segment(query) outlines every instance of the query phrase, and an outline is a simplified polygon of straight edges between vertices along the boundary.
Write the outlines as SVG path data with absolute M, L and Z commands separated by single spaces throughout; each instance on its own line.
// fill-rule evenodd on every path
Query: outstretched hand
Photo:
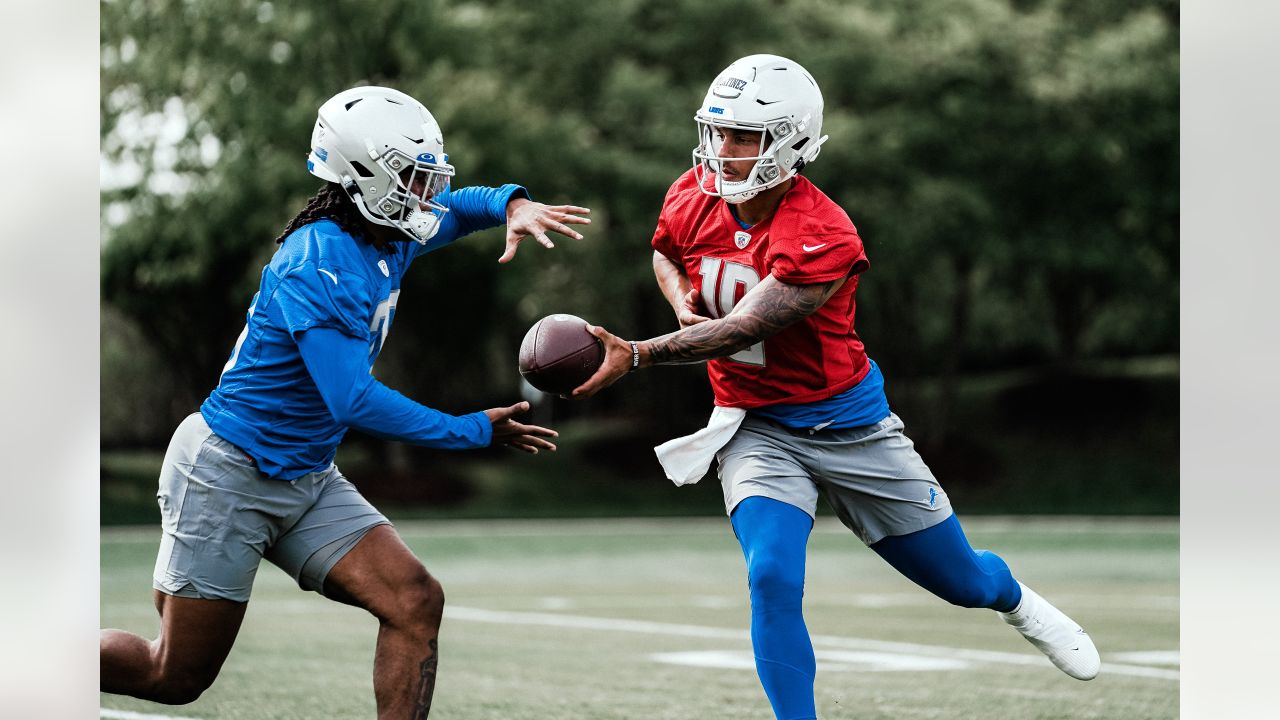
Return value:
M 507 227 L 504 254 L 499 258 L 498 263 L 507 263 L 515 256 L 519 243 L 528 236 L 532 236 L 546 248 L 553 248 L 554 244 L 546 235 L 550 231 L 575 239 L 581 239 L 582 235 L 570 228 L 567 224 L 590 224 L 591 219 L 578 216 L 590 213 L 588 208 L 570 205 L 551 206 L 531 201 L 526 198 L 516 198 L 507 205 Z
M 591 396 L 609 386 L 632 370 L 632 351 L 630 343 L 610 333 L 602 327 L 589 325 L 586 330 L 602 342 L 605 349 L 605 356 L 600 366 L 593 375 L 571 393 L 570 399 L 583 399 Z
M 554 451 L 558 448 L 544 437 L 558 437 L 558 432 L 538 426 L 521 424 L 513 420 L 514 416 L 528 411 L 530 407 L 528 402 L 523 401 L 509 407 L 495 408 L 484 411 L 493 427 L 491 444 L 503 444 L 531 454 L 537 454 L 541 448 Z

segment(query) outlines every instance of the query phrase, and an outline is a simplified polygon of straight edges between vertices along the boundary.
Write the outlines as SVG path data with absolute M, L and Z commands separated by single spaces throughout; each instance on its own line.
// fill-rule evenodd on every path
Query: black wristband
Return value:
M 632 364 L 630 370 L 631 372 L 639 368 L 640 359 L 640 355 L 637 341 L 627 341 L 630 343 L 632 354 Z

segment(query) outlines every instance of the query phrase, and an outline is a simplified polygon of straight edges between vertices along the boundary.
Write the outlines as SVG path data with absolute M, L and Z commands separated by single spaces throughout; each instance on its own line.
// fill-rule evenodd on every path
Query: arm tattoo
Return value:
M 435 685 L 438 660 L 438 643 L 436 639 L 429 640 L 430 654 L 420 665 L 420 674 L 413 713 L 413 720 L 424 720 L 428 717 Z
M 698 324 L 647 341 L 652 364 L 689 364 L 732 355 L 777 333 L 817 311 L 843 283 L 845 278 L 817 284 L 790 285 L 769 277 L 747 293 L 732 311 L 723 318 Z

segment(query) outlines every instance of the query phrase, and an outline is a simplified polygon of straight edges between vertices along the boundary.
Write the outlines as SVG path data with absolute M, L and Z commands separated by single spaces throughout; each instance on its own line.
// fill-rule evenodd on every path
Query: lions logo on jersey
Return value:
M 743 249 L 750 243 L 751 235 L 744 231 L 737 231 L 734 236 L 734 240 L 735 246 L 739 249 Z

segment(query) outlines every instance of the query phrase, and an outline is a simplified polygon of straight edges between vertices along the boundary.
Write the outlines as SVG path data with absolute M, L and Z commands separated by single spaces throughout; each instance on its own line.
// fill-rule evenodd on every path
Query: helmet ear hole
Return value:
M 365 178 L 374 177 L 374 173 L 369 170 L 366 166 L 357 161 L 351 161 L 350 164 L 356 170 L 360 177 Z
M 792 149 L 797 155 L 797 161 L 792 165 L 792 169 L 797 172 L 801 171 L 806 164 L 803 153 L 801 151 L 804 146 L 809 143 L 810 137 L 804 137 L 799 141 L 792 145 Z

